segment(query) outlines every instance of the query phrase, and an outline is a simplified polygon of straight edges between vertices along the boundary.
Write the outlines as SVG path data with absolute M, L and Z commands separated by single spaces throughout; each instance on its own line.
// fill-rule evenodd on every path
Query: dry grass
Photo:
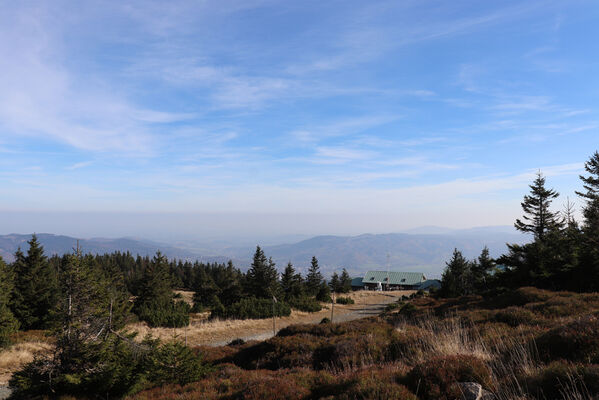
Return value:
M 194 292 L 192 291 L 178 290 L 174 290 L 175 295 L 180 295 L 182 300 L 191 306 L 193 306 L 193 298 Z
M 272 334 L 272 319 L 250 320 L 208 320 L 208 313 L 192 314 L 189 326 L 184 328 L 150 328 L 146 323 L 136 323 L 128 326 L 128 330 L 138 333 L 139 341 L 148 334 L 156 338 L 167 339 L 177 338 L 184 341 L 193 346 L 200 345 L 223 344 L 237 338 L 247 338 L 264 339 Z M 347 305 L 335 304 L 335 316 L 340 317 L 362 309 L 366 306 L 378 304 L 387 304 L 395 301 L 403 295 L 410 295 L 414 291 L 392 291 L 388 292 L 359 291 L 346 294 L 354 300 L 355 304 Z M 330 304 L 324 304 L 324 308 L 320 312 L 312 313 L 292 311 L 291 316 L 276 318 L 276 326 L 277 330 L 293 324 L 307 324 L 318 323 L 325 317 L 330 317 Z
M 13 373 L 29 362 L 33 361 L 35 355 L 39 353 L 49 353 L 53 347 L 51 344 L 44 342 L 25 342 L 16 344 L 5 350 L 0 353 L 0 385 L 5 385 L 8 381 Z

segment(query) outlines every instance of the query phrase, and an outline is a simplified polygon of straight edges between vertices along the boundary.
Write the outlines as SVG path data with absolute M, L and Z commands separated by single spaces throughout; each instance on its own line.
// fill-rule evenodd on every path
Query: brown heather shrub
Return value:
M 275 370 L 282 368 L 305 367 L 311 366 L 313 362 L 313 352 L 320 346 L 324 339 L 315 337 L 307 334 L 298 334 L 298 335 L 282 337 L 274 337 L 266 341 L 247 346 L 238 351 L 233 357 L 233 361 L 237 365 L 247 369 L 257 369 L 261 368 Z
M 366 335 L 348 335 L 333 339 L 324 343 L 315 350 L 313 356 L 313 367 L 318 370 L 324 369 L 337 371 L 351 369 L 384 361 L 389 343 L 388 337 L 375 334 L 368 334 Z
M 555 318 L 579 316 L 597 309 L 598 305 L 583 300 L 582 295 L 568 296 L 559 296 L 559 295 L 544 302 L 526 304 L 526 308 L 530 310 L 536 314 L 545 318 Z
M 522 379 L 522 385 L 526 387 L 529 394 L 537 398 L 547 399 L 572 398 L 569 394 L 576 393 L 580 393 L 584 394 L 586 398 L 599 395 L 599 365 L 590 365 L 574 364 L 563 360 L 561 361 L 555 361 L 539 369 L 533 374 Z
M 501 310 L 496 311 L 492 317 L 492 321 L 504 323 L 512 327 L 516 327 L 520 325 L 535 325 L 539 322 L 536 316 L 532 311 L 521 307 L 515 306 L 511 306 Z
M 401 379 L 403 374 L 392 367 L 364 370 L 352 374 L 347 380 L 350 384 L 345 392 L 336 394 L 334 399 L 345 400 L 363 399 L 374 400 L 385 400 L 389 399 L 412 400 L 417 400 L 417 397 L 405 386 L 398 383 L 398 379 Z
M 556 359 L 563 359 L 567 360 L 591 363 L 599 363 L 599 319 L 594 316 L 585 316 L 569 323 L 565 325 L 554 328 L 538 337 L 536 341 L 541 357 L 545 360 L 550 361 Z
M 453 356 L 437 356 L 423 362 L 415 367 L 408 373 L 406 381 L 410 389 L 415 392 L 420 399 L 429 400 L 446 400 L 461 399 L 461 391 L 457 383 L 460 382 L 475 382 L 480 384 L 487 389 L 492 389 L 492 378 L 491 371 L 487 365 L 480 359 L 473 356 L 461 355 Z
M 506 308 L 510 306 L 523 306 L 529 303 L 536 303 L 545 301 L 556 295 L 556 292 L 548 291 L 532 287 L 522 287 L 515 290 L 511 290 L 488 299 L 485 303 L 486 306 L 492 308 Z

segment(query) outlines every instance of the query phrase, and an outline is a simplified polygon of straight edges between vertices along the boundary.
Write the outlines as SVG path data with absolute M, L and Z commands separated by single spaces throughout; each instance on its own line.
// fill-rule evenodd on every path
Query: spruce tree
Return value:
M 167 259 L 158 251 L 145 271 L 140 284 L 139 294 L 135 301 L 133 309 L 140 319 L 147 322 L 150 326 L 179 327 L 185 326 L 189 324 L 189 315 L 190 307 L 182 301 L 175 302 L 172 283 L 169 273 L 169 267 Z
M 348 293 L 350 292 L 352 288 L 351 283 L 352 285 L 352 280 L 348 272 L 344 267 L 340 278 L 341 292 L 344 293 Z
M 9 305 L 14 286 L 14 278 L 12 272 L 5 263 L 0 255 L 0 349 L 9 344 L 9 335 L 18 329 L 18 322 L 10 310 Z
M 211 276 L 207 272 L 205 267 L 202 265 L 197 267 L 198 271 L 195 278 L 194 287 L 193 304 L 194 302 L 193 311 L 196 312 L 200 312 L 204 310 L 204 308 L 209 308 L 215 306 L 214 297 L 218 295 L 219 291 Z
M 280 287 L 278 279 L 278 273 L 275 267 L 275 263 L 271 259 L 267 259 L 262 249 L 258 246 L 257 246 L 251 266 L 246 275 L 246 290 L 249 295 L 259 298 L 272 298 L 272 296 L 278 297 L 280 294 Z
M 552 229 L 561 226 L 559 213 L 553 212 L 549 208 L 553 199 L 557 198 L 560 195 L 554 189 L 545 189 L 545 178 L 539 171 L 533 184 L 529 186 L 531 190 L 530 195 L 525 195 L 521 205 L 525 213 L 521 219 L 516 219 L 515 227 L 520 231 L 533 234 L 536 241 L 543 241 L 547 232 Z
M 478 259 L 471 264 L 471 280 L 472 290 L 475 292 L 481 292 L 487 289 L 489 279 L 491 272 L 495 269 L 496 265 L 494 260 L 490 256 L 489 250 L 487 246 L 485 246 L 482 251 Z
M 455 297 L 468 294 L 470 293 L 470 283 L 471 279 L 470 274 L 470 264 L 463 256 L 461 252 L 456 249 L 455 248 L 452 257 L 450 261 L 446 263 L 446 266 L 442 275 L 442 285 L 440 293 L 443 297 Z
M 579 176 L 583 183 L 584 192 L 577 192 L 586 202 L 583 209 L 582 239 L 579 274 L 580 288 L 584 290 L 599 290 L 599 152 L 596 151 L 585 164 L 585 169 L 589 176 Z
M 302 279 L 301 275 L 296 272 L 291 262 L 288 263 L 281 277 L 281 287 L 283 295 L 283 299 L 287 301 L 300 298 L 303 294 L 302 287 Z
M 329 283 L 330 286 L 332 291 L 335 293 L 337 293 L 341 292 L 341 286 L 339 276 L 337 273 L 338 272 L 334 272 Z
M 312 296 L 316 296 L 320 289 L 321 284 L 323 280 L 323 277 L 320 271 L 318 262 L 317 257 L 313 256 L 311 261 L 311 265 L 308 272 L 305 283 L 306 287 L 306 291 L 308 295 Z
M 58 292 L 57 271 L 52 269 L 44 253 L 43 248 L 38 241 L 36 235 L 32 235 L 29 245 L 29 249 L 25 257 L 19 248 L 15 255 L 16 259 L 13 268 L 15 275 L 15 292 L 12 304 L 12 311 L 24 330 L 33 329 L 45 329 L 50 327 L 53 315 L 58 299 Z

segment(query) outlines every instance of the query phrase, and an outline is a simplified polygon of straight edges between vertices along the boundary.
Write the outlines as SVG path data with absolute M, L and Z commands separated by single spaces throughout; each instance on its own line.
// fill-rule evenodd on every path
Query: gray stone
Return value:
M 480 384 L 473 382 L 460 382 L 458 384 L 462 393 L 462 400 L 494 400 L 495 396 L 490 392 L 482 388 Z

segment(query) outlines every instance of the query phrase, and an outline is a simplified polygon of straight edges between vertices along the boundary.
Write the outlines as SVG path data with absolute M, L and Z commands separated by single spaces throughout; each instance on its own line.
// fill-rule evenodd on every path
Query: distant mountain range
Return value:
M 128 251 L 135 256 L 138 254 L 143 256 L 147 255 L 152 256 L 159 250 L 169 258 L 189 259 L 213 262 L 213 261 L 224 262 L 229 259 L 225 257 L 206 257 L 191 251 L 162 243 L 158 243 L 150 241 L 127 238 L 110 239 L 100 238 L 94 238 L 90 239 L 79 239 L 79 245 L 84 253 L 101 254 L 117 251 Z M 73 252 L 77 245 L 77 238 L 66 236 L 43 233 L 37 235 L 38 239 L 44 248 L 46 255 L 63 254 Z M 25 252 L 29 247 L 27 243 L 31 238 L 32 235 L 10 234 L 8 235 L 0 235 L 0 255 L 6 260 L 10 262 L 14 259 L 14 254 L 19 247 Z
M 318 236 L 294 243 L 264 246 L 265 254 L 273 259 L 281 271 L 290 260 L 302 273 L 306 271 L 312 256 L 316 256 L 326 277 L 344 267 L 354 275 L 359 275 L 370 269 L 386 269 L 388 264 L 391 270 L 407 270 L 426 273 L 430 276 L 439 276 L 446 262 L 450 258 L 454 248 L 459 248 L 467 258 L 477 257 L 484 246 L 488 246 L 492 256 L 496 257 L 506 252 L 506 243 L 523 243 L 529 240 L 526 236 L 515 232 L 511 227 L 498 226 L 457 230 L 437 227 L 422 227 L 402 233 L 378 234 L 366 234 L 355 236 Z M 80 239 L 80 247 L 87 253 L 99 254 L 116 251 L 128 251 L 135 255 L 152 255 L 158 250 L 170 258 L 174 258 L 212 262 L 224 262 L 232 259 L 235 264 L 244 270 L 249 266 L 255 247 L 235 247 L 212 249 L 207 245 L 195 244 L 173 246 L 173 245 L 132 238 L 106 239 Z M 44 247 L 47 254 L 62 254 L 70 252 L 76 247 L 77 239 L 72 237 L 48 234 L 37 234 L 38 238 Z M 0 235 L 0 254 L 6 261 L 11 261 L 17 248 L 27 249 L 30 235 Z

